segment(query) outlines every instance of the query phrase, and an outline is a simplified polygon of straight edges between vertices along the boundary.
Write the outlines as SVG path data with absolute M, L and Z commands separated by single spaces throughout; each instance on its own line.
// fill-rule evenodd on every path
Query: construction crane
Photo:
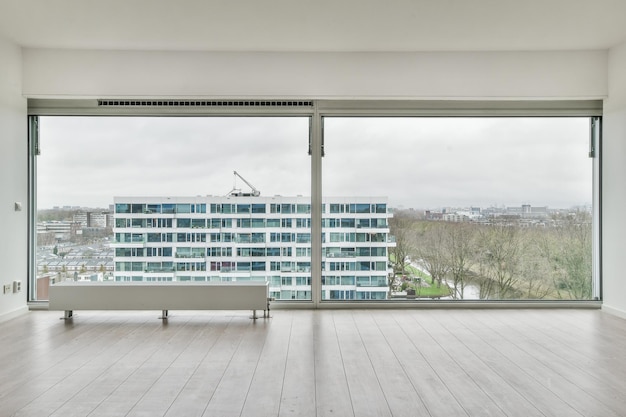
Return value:
M 236 171 L 233 171 L 235 177 L 234 180 L 234 186 L 233 188 L 228 195 L 231 196 L 252 196 L 256 197 L 260 196 L 260 191 L 258 190 L 244 178 Z M 242 192 L 241 189 L 236 188 L 236 180 L 238 176 L 244 183 L 250 187 L 251 191 L 252 192 L 246 193 Z

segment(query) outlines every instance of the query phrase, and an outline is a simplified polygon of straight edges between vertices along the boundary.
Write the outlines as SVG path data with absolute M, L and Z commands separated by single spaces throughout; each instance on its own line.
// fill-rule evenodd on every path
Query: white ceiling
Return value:
M 626 40 L 626 0 L 0 0 L 0 35 L 26 47 L 110 49 L 244 51 L 458 51 L 607 49 Z

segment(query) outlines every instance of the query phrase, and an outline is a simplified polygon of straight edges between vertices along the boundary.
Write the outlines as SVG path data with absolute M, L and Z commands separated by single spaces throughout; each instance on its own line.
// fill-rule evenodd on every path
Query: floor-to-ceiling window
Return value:
M 122 117 L 46 116 L 39 118 L 39 143 L 36 157 L 36 276 L 32 284 L 34 300 L 46 300 L 48 285 L 64 280 L 87 281 L 269 281 L 271 295 L 280 300 L 311 300 L 310 165 L 308 152 L 309 124 L 308 117 Z
M 363 207 L 365 215 L 355 215 L 348 207 L 324 212 L 325 222 L 337 228 L 326 234 L 325 242 L 322 299 L 368 300 L 373 299 L 532 300 L 590 300 L 598 295 L 592 272 L 593 159 L 590 155 L 590 119 L 586 117 L 385 117 L 325 117 L 324 122 L 323 190 L 325 196 L 365 196 L 372 205 Z M 333 285 L 343 279 L 353 284 L 353 292 L 336 292 Z M 378 214 L 374 204 L 385 205 L 388 216 Z
M 224 103 L 224 108 L 199 114 L 198 109 L 167 110 L 184 104 L 168 103 L 149 117 L 142 114 L 146 105 L 138 103 L 137 109 L 82 115 L 30 112 L 39 127 L 32 149 L 32 261 L 30 287 L 31 300 L 47 300 L 47 286 L 62 280 L 93 281 L 268 281 L 272 297 L 279 301 L 348 302 L 413 302 L 439 300 L 591 300 L 600 297 L 598 213 L 599 120 L 584 112 L 527 116 L 494 116 L 489 111 L 431 116 L 428 111 L 390 110 L 388 104 L 373 112 L 377 103 L 346 111 L 341 102 L 306 102 L 303 108 L 275 101 L 251 117 L 253 102 Z

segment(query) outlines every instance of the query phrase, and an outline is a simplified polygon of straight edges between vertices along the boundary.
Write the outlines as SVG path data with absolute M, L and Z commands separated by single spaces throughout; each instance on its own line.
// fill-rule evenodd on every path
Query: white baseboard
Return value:
M 617 316 L 621 318 L 626 319 L 626 311 L 621 309 L 616 308 L 603 304 L 602 309 L 602 311 L 606 312 L 613 315 Z
M 25 314 L 29 312 L 28 306 L 24 306 L 12 311 L 0 314 L 0 323 L 4 322 L 19 316 L 23 314 Z

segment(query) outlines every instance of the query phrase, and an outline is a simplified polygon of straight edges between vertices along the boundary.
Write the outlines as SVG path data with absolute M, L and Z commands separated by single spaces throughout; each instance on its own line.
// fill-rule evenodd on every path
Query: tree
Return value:
M 406 268 L 408 265 L 410 260 L 409 256 L 412 249 L 411 244 L 413 240 L 409 237 L 412 233 L 412 225 L 414 221 L 409 214 L 400 211 L 395 213 L 393 217 L 389 219 L 390 234 L 395 237 L 395 247 L 390 248 L 391 261 L 393 265 L 394 272 L 404 275 L 406 274 Z
M 543 299 L 549 296 L 554 297 L 554 288 L 551 282 L 551 268 L 541 243 L 543 238 L 546 233 L 551 233 L 551 230 L 539 229 L 528 229 L 524 235 L 522 242 L 522 247 L 519 270 L 520 278 L 518 285 L 518 290 L 521 298 L 530 299 Z
M 495 225 L 490 227 L 482 227 L 478 234 L 479 251 L 480 291 L 480 299 L 494 298 L 501 299 L 511 298 L 515 295 L 516 287 L 519 281 L 521 248 L 521 236 L 520 229 L 516 226 Z
M 580 212 L 569 216 L 566 220 L 560 221 L 555 230 L 554 238 L 544 242 L 544 247 L 553 268 L 553 281 L 558 297 L 566 299 L 591 299 L 593 295 L 592 280 L 592 232 L 590 213 Z
M 437 287 L 441 287 L 442 282 L 450 269 L 450 259 L 447 257 L 446 246 L 448 239 L 447 235 L 450 228 L 449 224 L 441 222 L 421 222 L 419 231 L 414 234 L 415 241 L 413 245 L 414 249 L 412 256 L 426 271 L 431 276 L 434 285 L 435 282 Z
M 471 275 L 470 270 L 474 263 L 477 255 L 476 240 L 474 229 L 472 225 L 461 223 L 449 224 L 446 242 L 447 256 L 449 263 L 449 274 L 452 280 L 452 295 L 454 299 L 463 299 L 465 286 L 467 282 L 467 278 Z

